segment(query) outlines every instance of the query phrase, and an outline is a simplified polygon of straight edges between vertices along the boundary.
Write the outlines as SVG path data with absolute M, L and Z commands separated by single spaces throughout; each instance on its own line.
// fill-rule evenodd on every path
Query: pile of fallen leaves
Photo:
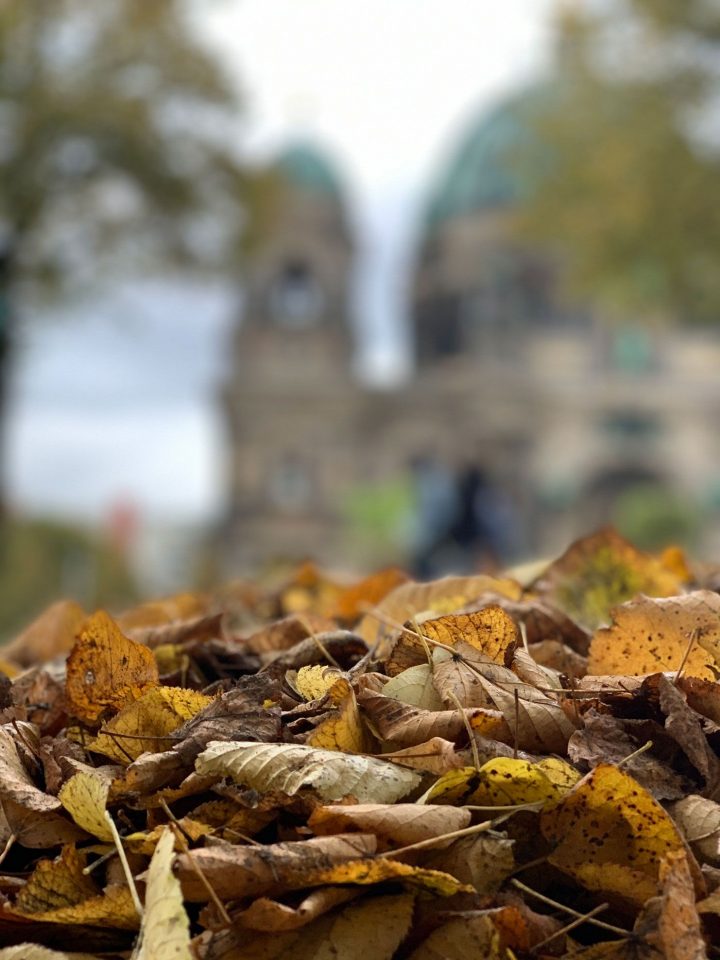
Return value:
M 712 955 L 720 933 L 720 600 L 717 570 L 691 568 L 677 548 L 658 556 L 641 553 L 610 530 L 577 541 L 559 560 L 495 577 L 480 575 L 417 583 L 390 569 L 348 586 L 306 564 L 278 588 L 235 582 L 211 596 L 185 595 L 149 603 L 113 618 L 103 611 L 88 615 L 72 602 L 56 603 L 0 654 L 0 960 L 103 956 L 155 960 L 270 958 L 366 960 L 462 960 L 521 957 L 697 959 Z

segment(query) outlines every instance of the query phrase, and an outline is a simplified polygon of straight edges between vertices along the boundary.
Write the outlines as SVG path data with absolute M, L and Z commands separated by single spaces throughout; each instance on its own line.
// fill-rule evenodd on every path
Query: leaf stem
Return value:
M 144 911 L 138 895 L 137 889 L 134 880 L 117 828 L 109 812 L 105 809 L 104 816 L 107 823 L 117 850 L 128 885 L 133 903 L 138 916 L 142 919 L 144 915 Z

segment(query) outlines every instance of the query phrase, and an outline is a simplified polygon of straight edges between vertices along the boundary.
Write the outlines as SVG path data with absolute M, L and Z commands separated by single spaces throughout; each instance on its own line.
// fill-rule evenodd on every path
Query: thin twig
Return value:
M 141 919 L 144 915 L 144 911 L 138 895 L 134 880 L 122 843 L 121 839 L 114 822 L 109 812 L 105 809 L 104 816 L 114 841 L 120 859 L 136 912 Z
M 530 952 L 534 953 L 558 937 L 566 934 L 582 924 L 591 920 L 598 914 L 607 909 L 609 905 L 604 903 L 599 905 L 587 913 L 575 919 L 546 938 L 533 946 Z
M 653 741 L 649 740 L 642 746 L 616 763 L 615 766 L 619 768 L 643 753 L 651 749 L 653 745 Z
M 455 693 L 452 691 L 448 691 L 448 694 L 455 704 L 459 712 L 469 738 L 470 747 L 472 752 L 475 769 L 479 772 L 481 766 L 477 744 L 468 718 L 463 707 Z
M 519 723 L 519 693 L 516 687 L 514 691 L 514 705 L 515 709 L 514 718 L 513 756 L 516 761 L 518 758 Z
M 563 911 L 575 917 L 581 917 L 585 918 L 585 915 L 576 910 L 537 891 L 513 877 L 510 881 L 515 887 L 532 896 L 544 903 L 555 908 Z M 595 926 L 626 937 L 633 936 L 632 931 L 592 918 L 586 921 Z
M 673 682 L 676 686 L 685 667 L 692 649 L 700 633 L 699 628 L 695 628 L 691 633 L 689 639 L 679 666 L 674 677 Z
M 165 800 L 161 798 L 161 805 L 170 820 L 170 825 L 183 853 L 187 855 L 191 868 L 205 888 L 224 922 L 228 926 L 232 926 L 232 920 L 219 897 L 207 878 L 193 858 L 181 826 L 179 822 Z
M 381 854 L 378 856 L 387 857 L 392 857 L 416 850 L 428 848 L 444 842 L 448 840 L 453 840 L 458 838 L 488 831 L 500 823 L 508 819 L 513 814 L 504 814 L 503 816 L 468 827 L 430 838 L 390 851 Z
M 16 840 L 17 838 L 15 834 L 11 833 L 3 849 L 0 853 L 0 864 L 2 864 Z
M 117 854 L 118 853 L 114 845 L 108 852 L 102 855 L 82 870 L 83 875 L 88 875 Z
M 342 668 L 336 659 L 333 657 L 319 638 L 308 619 L 302 614 L 297 614 L 297 621 L 306 629 L 309 638 L 313 640 L 324 656 L 333 666 L 342 671 Z

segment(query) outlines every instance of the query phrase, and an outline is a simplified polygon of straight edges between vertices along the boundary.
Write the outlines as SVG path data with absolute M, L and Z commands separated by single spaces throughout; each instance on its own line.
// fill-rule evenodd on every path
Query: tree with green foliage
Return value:
M 248 205 L 263 194 L 256 180 L 244 172 L 236 151 L 239 104 L 231 83 L 211 53 L 199 41 L 189 5 L 181 0 L 51 0 L 4 0 L 0 8 L 0 424 L 4 416 L 8 372 L 20 317 L 26 316 L 28 298 L 43 290 L 58 296 L 72 286 L 129 267 L 149 270 L 171 266 L 222 269 L 237 265 L 237 256 L 247 238 Z
M 720 192 L 720 144 L 714 136 L 720 89 L 720 2 L 713 0 L 620 0 L 590 5 L 587 13 L 567 13 L 560 19 L 554 76 L 533 119 L 542 160 L 531 173 L 532 190 L 518 218 L 522 234 L 560 254 L 570 291 L 599 303 L 610 316 L 672 319 L 687 322 L 708 322 L 720 318 L 720 274 L 716 268 L 720 245 L 720 223 L 714 203 Z

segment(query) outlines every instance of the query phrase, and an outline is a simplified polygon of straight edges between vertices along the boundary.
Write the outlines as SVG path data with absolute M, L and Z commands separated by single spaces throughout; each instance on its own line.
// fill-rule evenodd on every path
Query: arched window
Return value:
M 324 306 L 324 295 L 319 282 L 305 262 L 298 260 L 293 260 L 286 263 L 272 284 L 269 295 L 270 312 L 276 322 L 290 329 L 301 329 L 311 326 L 321 318 Z

